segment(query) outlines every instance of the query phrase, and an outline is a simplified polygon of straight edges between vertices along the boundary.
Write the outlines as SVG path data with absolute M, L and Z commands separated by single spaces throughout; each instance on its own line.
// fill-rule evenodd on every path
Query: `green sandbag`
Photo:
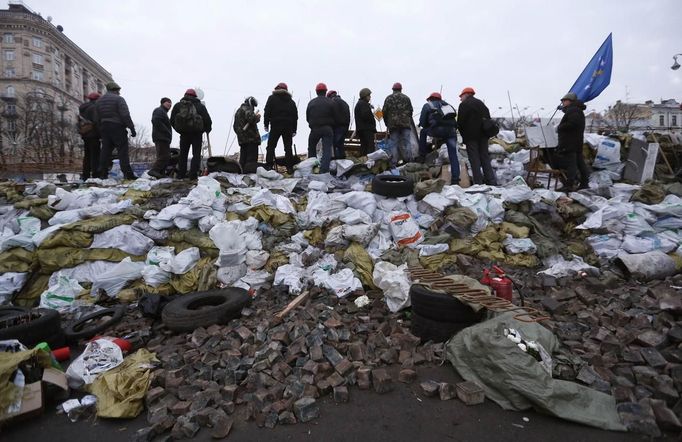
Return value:
M 29 211 L 30 215 L 39 219 L 43 221 L 47 221 L 53 217 L 56 212 L 54 209 L 52 209 L 46 205 L 38 206 L 31 207 Z
M 458 227 L 465 228 L 469 228 L 472 224 L 476 222 L 478 218 L 476 214 L 471 209 L 462 207 L 457 207 L 451 206 L 446 208 L 445 215 L 445 219 L 453 224 Z
M 203 252 L 213 248 L 217 252 L 219 251 L 207 233 L 202 232 L 196 228 L 186 230 L 174 230 L 169 232 L 168 242 L 171 246 L 177 243 L 187 243 L 199 248 Z
M 48 200 L 47 198 L 38 198 L 28 199 L 28 198 L 14 204 L 15 209 L 31 209 L 29 208 L 45 205 L 47 204 Z
M 529 234 L 529 228 L 525 226 L 519 226 L 514 224 L 510 222 L 505 222 L 500 223 L 500 232 L 506 235 L 507 234 L 511 235 L 514 238 L 527 238 Z
M 62 226 L 60 230 L 75 230 L 88 233 L 101 233 L 109 230 L 115 227 L 126 224 L 131 224 L 138 219 L 134 216 L 129 214 L 118 214 L 114 215 L 103 215 L 92 218 L 82 220 Z
M 665 196 L 665 190 L 662 185 L 654 182 L 647 182 L 641 186 L 641 188 L 634 192 L 630 200 L 632 202 L 640 202 L 651 205 L 652 204 L 658 204 L 664 200 Z
M 420 200 L 430 193 L 440 193 L 445 185 L 445 181 L 441 179 L 432 179 L 419 182 L 415 185 L 414 193 L 416 200 Z
M 464 329 L 446 343 L 447 358 L 464 379 L 478 384 L 485 391 L 485 396 L 507 410 L 526 410 L 530 408 L 568 420 L 608 430 L 626 431 L 617 414 L 614 397 L 572 382 L 553 379 L 535 358 L 519 349 L 516 344 L 503 335 L 504 328 L 513 328 L 519 331 L 525 339 L 538 342 L 551 354 L 559 348 L 558 339 L 547 329 L 540 324 L 523 322 L 514 319 L 516 312 L 502 314 L 486 321 Z
M 213 264 L 213 259 L 209 257 L 205 257 L 200 259 L 194 267 L 184 274 L 171 276 L 170 284 L 178 293 L 183 294 L 189 293 L 195 291 L 204 291 L 215 287 L 217 280 L 217 269 Z
M 34 265 L 34 260 L 35 256 L 34 252 L 29 251 L 20 247 L 16 247 L 0 253 L 0 273 L 13 272 L 23 273 L 31 271 L 31 269 Z
M 132 256 L 118 249 L 103 249 L 97 248 L 89 249 L 81 249 L 66 247 L 58 247 L 50 249 L 38 249 L 35 254 L 40 265 L 40 272 L 45 274 L 54 272 L 62 268 L 70 268 L 87 261 L 94 261 L 101 260 L 113 262 L 121 262 L 124 258 L 129 257 L 134 261 L 144 261 L 145 256 Z
M 51 234 L 40 244 L 39 248 L 46 249 L 60 247 L 83 248 L 89 248 L 93 240 L 93 235 L 89 233 L 78 231 L 70 231 L 58 230 Z
M 345 251 L 343 255 L 343 262 L 352 262 L 354 266 L 354 272 L 365 287 L 369 287 L 371 289 L 376 289 L 372 276 L 374 268 L 373 262 L 370 256 L 364 247 L 360 244 L 356 242 L 352 242 Z

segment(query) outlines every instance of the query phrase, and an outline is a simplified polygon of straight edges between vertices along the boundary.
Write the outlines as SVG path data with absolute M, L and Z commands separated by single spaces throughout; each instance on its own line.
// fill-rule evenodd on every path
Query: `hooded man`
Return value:
M 391 155 L 391 164 L 395 166 L 401 156 L 406 161 L 412 161 L 412 156 L 409 148 L 413 122 L 412 118 L 413 110 L 410 98 L 402 93 L 402 87 L 401 83 L 397 82 L 392 85 L 393 93 L 385 98 L 383 109 L 383 117 L 389 133 L 389 138 L 388 142 Z
M 152 168 L 148 171 L 148 175 L 157 178 L 161 178 L 165 177 L 165 172 L 170 160 L 170 144 L 172 140 L 172 128 L 168 114 L 171 107 L 171 100 L 165 97 L 160 100 L 160 106 L 154 109 L 151 120 L 152 124 L 152 140 L 155 144 L 157 158 Z
M 129 161 L 129 151 L 128 136 L 126 128 L 130 130 L 130 137 L 136 137 L 136 131 L 125 99 L 120 96 L 120 86 L 113 81 L 106 84 L 107 93 L 96 100 L 97 125 L 102 138 L 102 149 L 98 171 L 102 180 L 108 177 L 112 151 L 116 147 L 121 170 L 124 175 L 125 179 L 132 180 L 136 179 Z
M 82 173 L 81 179 L 84 181 L 91 177 L 99 177 L 98 173 L 101 144 L 100 134 L 97 125 L 96 101 L 100 98 L 100 94 L 96 92 L 91 92 L 87 97 L 88 101 L 80 105 L 79 110 L 79 131 L 84 143 L 84 151 Z
M 336 108 L 331 99 L 326 97 L 327 87 L 324 83 L 318 83 L 315 89 L 317 96 L 309 102 L 306 111 L 306 119 L 311 129 L 308 142 L 308 157 L 313 158 L 317 156 L 317 143 L 322 140 L 323 147 L 322 156 L 320 162 L 320 173 L 328 173 L 332 155 L 333 135 L 333 126 L 338 119 Z
M 575 190 L 577 173 L 580 172 L 580 189 L 587 188 L 589 183 L 589 170 L 584 160 L 583 151 L 583 140 L 585 125 L 585 118 L 584 111 L 586 107 L 577 97 L 575 93 L 569 91 L 561 100 L 561 107 L 564 114 L 557 128 L 558 142 L 557 154 L 561 157 L 561 162 L 565 166 L 567 179 L 562 190 L 571 191 Z
M 375 151 L 374 136 L 376 132 L 376 120 L 373 111 L 373 107 L 370 103 L 371 97 L 371 90 L 368 88 L 364 88 L 359 91 L 359 99 L 355 106 L 354 113 L 356 129 L 356 133 L 360 140 L 361 148 L 360 154 L 363 156 Z
M 240 148 L 239 163 L 243 172 L 245 172 L 248 166 L 250 173 L 255 173 L 257 167 L 258 155 L 258 147 L 261 143 L 261 139 L 257 124 L 260 120 L 260 113 L 255 110 L 258 104 L 254 97 L 248 97 L 235 113 L 233 128 L 235 131 Z
M 178 179 L 184 179 L 187 175 L 187 163 L 190 145 L 192 149 L 192 158 L 188 177 L 191 181 L 197 179 L 201 161 L 202 138 L 204 131 L 207 135 L 212 130 L 212 121 L 206 108 L 197 97 L 195 89 L 187 89 L 182 99 L 173 106 L 171 113 L 170 121 L 172 126 L 180 135 L 180 152 L 178 162 Z
M 264 108 L 264 126 L 266 133 L 270 128 L 266 152 L 266 168 L 273 169 L 275 162 L 275 149 L 281 136 L 284 145 L 286 165 L 288 173 L 292 173 L 295 162 L 292 150 L 293 137 L 296 135 L 297 127 L 298 113 L 296 105 L 293 100 L 286 83 L 281 82 L 276 86 L 268 99 Z
M 490 119 L 490 112 L 486 105 L 480 100 L 474 96 L 476 92 L 472 87 L 465 87 L 459 95 L 461 102 L 458 109 L 458 119 L 457 123 L 463 142 L 466 146 L 468 158 L 471 166 L 474 184 L 480 184 L 497 185 L 496 175 L 492 167 L 488 149 L 488 143 L 489 137 L 484 134 L 482 127 L 483 123 L 483 119 Z
M 427 147 L 427 135 L 446 143 L 450 164 L 451 180 L 450 184 L 455 185 L 459 184 L 460 174 L 460 168 L 457 153 L 457 114 L 453 106 L 444 101 L 440 93 L 434 92 L 427 98 L 427 102 L 423 107 L 420 116 L 419 125 L 422 129 L 420 135 L 420 156 L 424 157 L 428 154 Z
M 327 98 L 331 99 L 336 109 L 336 120 L 333 128 L 334 136 L 333 143 L 334 153 L 334 157 L 338 159 L 345 159 L 345 150 L 344 141 L 350 126 L 350 121 L 351 119 L 349 106 L 341 97 L 337 92 L 332 90 L 327 93 Z

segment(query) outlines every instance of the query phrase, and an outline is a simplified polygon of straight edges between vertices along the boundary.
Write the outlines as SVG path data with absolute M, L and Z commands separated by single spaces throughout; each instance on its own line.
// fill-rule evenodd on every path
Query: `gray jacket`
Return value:
M 103 123 L 108 124 L 117 124 L 128 128 L 134 131 L 134 125 L 125 99 L 119 95 L 109 91 L 97 100 L 96 103 L 97 118 L 98 118 L 97 124 L 100 128 Z

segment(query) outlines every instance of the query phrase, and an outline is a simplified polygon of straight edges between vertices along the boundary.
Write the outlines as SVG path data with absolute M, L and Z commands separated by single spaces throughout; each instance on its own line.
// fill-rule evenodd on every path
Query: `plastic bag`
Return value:
M 146 264 L 159 266 L 163 270 L 169 272 L 171 271 L 171 264 L 174 257 L 174 247 L 166 247 L 156 246 L 149 250 L 147 254 Z
M 273 282 L 275 285 L 280 284 L 285 285 L 289 287 L 289 292 L 293 294 L 297 294 L 301 293 L 303 287 L 302 278 L 304 269 L 300 267 L 290 264 L 286 264 L 277 268 Z
M 100 374 L 112 369 L 116 367 L 122 363 L 124 358 L 121 349 L 113 341 L 106 339 L 98 339 L 88 343 L 83 353 L 70 364 L 66 372 L 69 388 L 78 389 L 85 385 L 91 384 Z
M 268 260 L 270 255 L 267 251 L 259 250 L 250 250 L 246 252 L 245 261 L 246 264 L 249 269 L 256 270 L 260 269 L 264 267 Z
M 171 272 L 174 274 L 184 274 L 191 270 L 196 264 L 200 258 L 200 253 L 199 248 L 195 247 L 191 247 L 186 249 L 179 253 L 173 258 L 171 266 Z
M 591 275 L 598 275 L 600 270 L 584 262 L 583 259 L 578 256 L 574 255 L 570 261 L 565 259 L 560 255 L 556 255 L 545 259 L 544 264 L 549 267 L 545 270 L 539 272 L 537 273 L 556 277 L 557 278 L 569 276 L 573 276 L 580 272 L 585 272 Z
M 93 296 L 97 295 L 100 289 L 104 290 L 108 296 L 113 297 L 117 295 L 129 281 L 135 280 L 142 277 L 142 271 L 146 264 L 142 262 L 132 262 L 128 256 L 110 270 L 102 274 L 97 276 L 92 285 L 91 292 Z
M 317 285 L 320 285 L 333 291 L 337 297 L 341 298 L 356 290 L 362 289 L 362 284 L 358 278 L 354 276 L 353 271 L 347 268 L 333 274 L 329 274 L 325 272 L 321 272 L 316 274 L 325 273 L 326 276 L 319 278 L 315 278 Z
M 52 285 L 44 292 L 40 295 L 40 307 L 63 311 L 71 307 L 77 295 L 81 293 L 84 290 L 77 280 L 60 274 L 57 274 L 57 285 Z
M 537 248 L 533 241 L 529 238 L 513 238 L 512 235 L 507 235 L 507 238 L 503 241 L 503 245 L 507 253 L 512 254 L 518 254 L 523 253 L 534 254 L 537 252 Z
M 406 274 L 407 264 L 404 264 L 399 267 L 384 261 L 375 264 L 373 272 L 373 281 L 376 286 L 383 291 L 387 305 L 390 311 L 394 313 L 402 309 L 410 306 L 409 288 L 411 284 Z
M 241 278 L 247 274 L 247 268 L 246 264 L 239 264 L 234 266 L 230 266 L 220 267 L 217 272 L 217 279 L 222 283 L 228 286 L 232 285 Z
M 400 247 L 406 246 L 413 247 L 420 243 L 424 240 L 422 233 L 420 232 L 419 227 L 410 214 L 405 212 L 391 212 L 389 215 L 389 230 L 393 238 L 395 244 Z
M 158 266 L 154 265 L 147 265 L 142 269 L 141 274 L 146 284 L 152 287 L 157 287 L 170 281 L 171 273 L 162 269 Z

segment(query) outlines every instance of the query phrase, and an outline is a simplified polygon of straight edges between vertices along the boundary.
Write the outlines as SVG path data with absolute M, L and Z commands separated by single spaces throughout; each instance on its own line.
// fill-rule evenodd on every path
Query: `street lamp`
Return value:
M 678 53 L 673 56 L 674 62 L 674 63 L 671 67 L 672 70 L 678 70 L 680 67 L 681 66 L 677 59 L 678 56 L 682 56 L 682 53 Z

